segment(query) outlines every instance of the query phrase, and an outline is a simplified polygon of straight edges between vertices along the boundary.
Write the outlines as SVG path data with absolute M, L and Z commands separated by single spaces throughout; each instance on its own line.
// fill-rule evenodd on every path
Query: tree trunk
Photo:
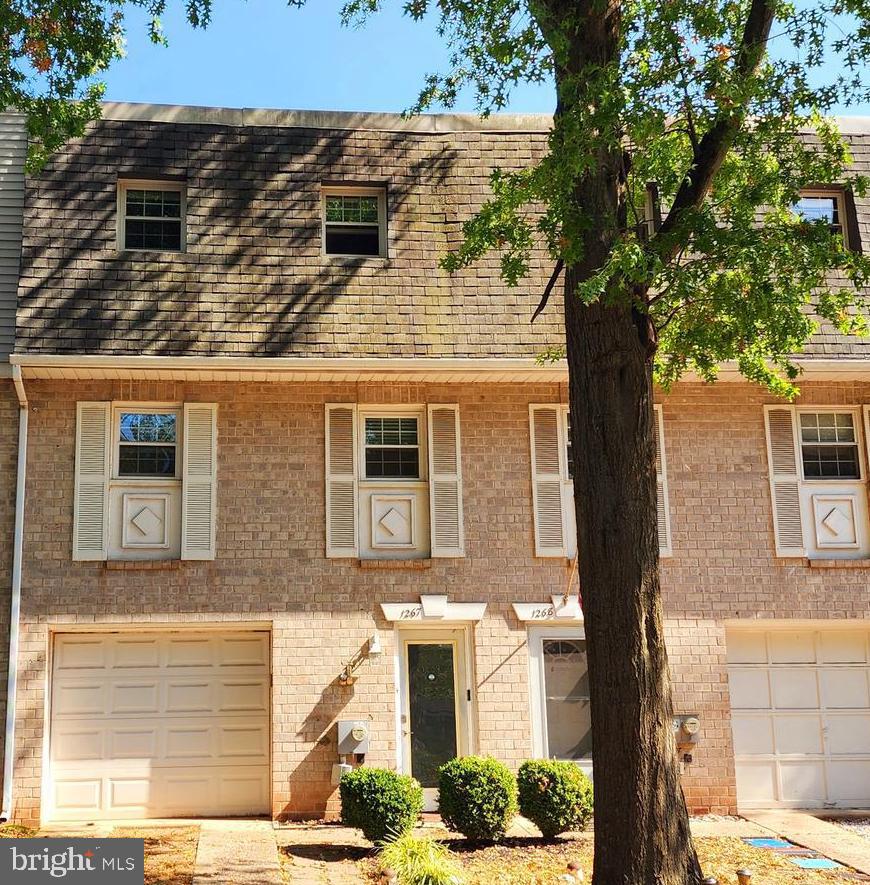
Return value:
M 655 451 L 651 361 L 644 320 L 627 307 L 584 306 L 572 294 L 585 269 L 572 266 L 566 275 L 566 322 L 580 578 L 588 656 L 594 754 L 594 885 L 695 885 L 701 876 L 690 834 L 687 810 L 679 779 L 673 731 L 671 687 L 663 633 L 656 508 Z M 586 255 L 594 267 L 595 255 Z

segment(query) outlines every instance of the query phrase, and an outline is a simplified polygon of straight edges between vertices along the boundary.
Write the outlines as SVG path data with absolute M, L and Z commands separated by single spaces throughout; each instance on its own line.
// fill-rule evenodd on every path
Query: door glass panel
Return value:
M 438 768 L 457 755 L 456 733 L 457 729 L 453 644 L 409 644 L 406 649 L 408 654 L 411 761 L 411 774 L 425 787 L 436 787 L 438 782 Z
M 543 641 L 543 650 L 545 693 L 545 710 L 547 729 L 547 754 L 549 758 L 568 759 L 579 759 L 592 757 L 592 742 L 588 674 L 584 640 L 570 639 L 548 639 Z

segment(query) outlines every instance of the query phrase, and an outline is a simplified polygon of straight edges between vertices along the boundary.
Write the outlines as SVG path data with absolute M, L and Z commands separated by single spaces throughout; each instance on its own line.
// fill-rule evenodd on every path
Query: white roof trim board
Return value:
M 20 354 L 9 356 L 9 362 L 20 367 L 25 378 L 56 380 L 136 380 L 243 381 L 387 381 L 513 383 L 564 383 L 568 380 L 567 361 L 543 363 L 527 358 L 358 358 L 306 357 L 212 357 Z M 802 373 L 797 380 L 870 380 L 870 359 L 797 359 Z M 745 381 L 733 363 L 725 363 L 720 369 L 719 380 L 725 382 Z M 0 377 L 10 376 L 9 366 L 0 362 Z M 698 381 L 692 373 L 685 375 L 683 381 Z

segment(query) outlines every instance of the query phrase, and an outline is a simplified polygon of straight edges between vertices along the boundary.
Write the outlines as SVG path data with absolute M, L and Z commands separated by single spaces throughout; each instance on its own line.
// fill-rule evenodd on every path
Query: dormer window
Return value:
M 377 257 L 386 255 L 386 201 L 384 188 L 342 187 L 323 187 L 322 198 L 323 228 L 323 252 L 328 255 L 357 257 Z
M 185 194 L 183 184 L 175 182 L 149 181 L 137 181 L 132 180 L 118 182 L 118 247 L 123 250 L 178 252 L 184 251 L 185 233 L 184 227 L 185 209 Z
M 846 210 L 843 190 L 830 189 L 832 190 L 812 190 L 802 191 L 800 196 L 793 208 L 796 215 L 806 222 L 813 223 L 821 221 L 827 224 L 833 233 L 843 236 L 845 245 L 849 248 L 846 218 Z

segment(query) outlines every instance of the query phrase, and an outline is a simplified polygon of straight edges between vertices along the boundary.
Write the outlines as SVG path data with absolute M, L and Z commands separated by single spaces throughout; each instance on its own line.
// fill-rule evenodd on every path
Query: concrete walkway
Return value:
M 286 859 L 284 868 L 291 885 L 359 885 L 361 880 L 356 862 L 372 853 L 372 846 L 364 840 L 359 831 L 334 824 L 316 822 L 311 824 L 293 824 L 280 826 L 275 832 L 275 837 Z
M 207 820 L 202 822 L 196 856 L 193 885 L 283 885 L 273 827 L 271 821 L 245 820 Z
M 772 834 L 779 836 L 852 868 L 859 872 L 870 875 L 870 839 L 805 812 L 782 810 L 744 812 L 744 816 L 750 821 L 762 827 Z

